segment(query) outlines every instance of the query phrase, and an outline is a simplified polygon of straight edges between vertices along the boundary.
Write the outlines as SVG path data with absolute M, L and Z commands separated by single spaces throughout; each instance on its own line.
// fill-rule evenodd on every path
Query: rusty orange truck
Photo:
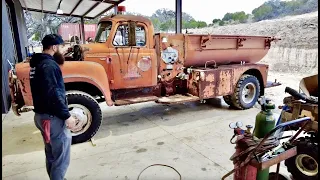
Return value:
M 102 18 L 99 22 L 96 36 L 93 43 L 73 46 L 65 53 L 66 61 L 61 67 L 66 87 L 68 101 L 71 114 L 76 116 L 82 128 L 78 132 L 73 132 L 73 143 L 83 142 L 92 138 L 98 130 L 102 120 L 102 113 L 98 102 L 105 101 L 108 106 L 117 106 L 152 101 L 159 103 L 169 104 L 182 103 L 192 101 L 202 101 L 216 97 L 222 96 L 227 104 L 239 109 L 247 109 L 253 107 L 259 97 L 264 94 L 265 88 L 276 84 L 267 83 L 268 65 L 262 64 L 257 64 L 267 53 L 273 41 L 278 40 L 272 37 L 258 36 L 204 35 L 188 34 L 182 34 L 154 33 L 152 22 L 148 19 L 140 16 L 124 15 L 114 15 Z M 15 70 L 11 72 L 10 81 L 12 104 L 12 108 L 16 115 L 31 110 L 33 105 L 29 82 L 29 74 L 30 68 L 28 62 L 22 62 L 15 65 Z

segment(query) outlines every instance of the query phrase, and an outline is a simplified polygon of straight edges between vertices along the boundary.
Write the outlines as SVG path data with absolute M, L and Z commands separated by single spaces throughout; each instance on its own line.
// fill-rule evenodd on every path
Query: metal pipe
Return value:
M 175 22 L 176 34 L 178 34 L 182 33 L 182 0 L 176 0 L 175 3 L 176 1 L 175 8 L 176 13 Z
M 84 17 L 81 17 L 81 22 L 80 27 L 81 33 L 81 37 L 83 44 L 85 44 L 85 40 L 86 42 L 85 37 L 84 24 Z
M 118 13 L 118 5 L 115 5 L 114 8 L 114 14 L 117 15 Z

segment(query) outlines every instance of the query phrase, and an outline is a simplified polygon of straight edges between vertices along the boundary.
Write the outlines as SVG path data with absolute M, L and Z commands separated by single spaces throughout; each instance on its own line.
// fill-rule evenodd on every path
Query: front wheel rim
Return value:
M 250 83 L 247 84 L 243 87 L 242 92 L 242 99 L 244 103 L 248 104 L 250 103 L 255 99 L 257 91 L 256 93 L 256 90 L 257 88 L 255 84 L 250 82 Z
M 316 160 L 312 157 L 306 154 L 301 154 L 297 156 L 295 162 L 296 166 L 300 172 L 307 176 L 314 176 L 318 174 L 318 164 Z
M 90 111 L 85 106 L 78 104 L 71 104 L 68 106 L 70 114 L 75 118 L 77 122 L 76 126 L 79 126 L 79 129 L 75 130 L 71 130 L 71 132 L 72 136 L 76 136 L 82 134 L 88 130 L 92 123 L 92 116 Z

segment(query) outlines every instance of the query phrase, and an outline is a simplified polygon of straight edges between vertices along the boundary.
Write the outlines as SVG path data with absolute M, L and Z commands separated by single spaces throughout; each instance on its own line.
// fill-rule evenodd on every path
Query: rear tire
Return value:
M 318 145 L 314 143 L 309 139 L 301 138 L 297 139 L 293 144 L 297 146 L 297 155 L 286 160 L 285 159 L 285 164 L 287 167 L 288 172 L 290 172 L 295 180 L 317 180 L 318 178 Z
M 233 94 L 231 97 L 232 103 L 232 105 L 238 109 L 244 110 L 245 109 L 249 109 L 253 107 L 256 103 L 260 94 L 260 84 L 258 80 L 255 76 L 245 74 L 243 75 L 242 75 L 237 84 Z
M 72 144 L 75 144 L 85 142 L 91 139 L 97 132 L 101 124 L 102 120 L 102 114 L 101 109 L 97 101 L 90 95 L 84 92 L 80 91 L 67 91 L 66 96 L 67 97 L 69 110 L 71 115 L 77 115 L 78 118 L 83 124 L 82 128 L 78 131 L 74 132 L 70 132 L 72 133 Z

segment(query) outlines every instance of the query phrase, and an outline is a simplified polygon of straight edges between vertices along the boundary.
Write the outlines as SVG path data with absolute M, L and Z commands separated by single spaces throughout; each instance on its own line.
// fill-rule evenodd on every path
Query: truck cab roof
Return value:
M 151 20 L 147 18 L 142 16 L 128 15 L 122 15 L 118 14 L 120 15 L 113 15 L 105 17 L 100 19 L 99 23 L 106 21 L 131 21 L 129 20 L 134 21 L 141 22 L 146 24 L 147 25 L 152 25 L 152 24 Z

